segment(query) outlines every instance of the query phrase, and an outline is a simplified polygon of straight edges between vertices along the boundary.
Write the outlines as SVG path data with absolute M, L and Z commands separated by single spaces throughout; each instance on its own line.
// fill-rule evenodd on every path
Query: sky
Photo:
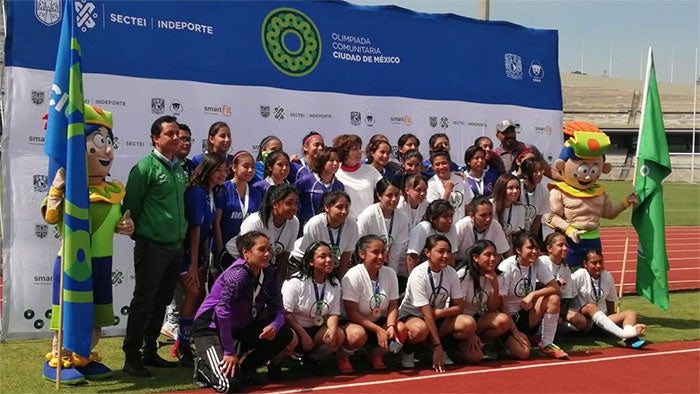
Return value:
M 696 78 L 696 53 L 700 47 L 700 0 L 490 0 L 490 19 L 507 21 L 533 28 L 559 30 L 559 66 L 562 73 L 580 71 L 592 75 L 609 75 L 616 78 L 641 79 L 642 64 L 645 73 L 648 48 L 653 48 L 657 80 L 690 85 Z M 477 18 L 478 0 L 348 0 L 352 3 L 362 5 L 382 5 L 391 4 L 421 12 L 440 13 L 452 13 L 473 18 Z

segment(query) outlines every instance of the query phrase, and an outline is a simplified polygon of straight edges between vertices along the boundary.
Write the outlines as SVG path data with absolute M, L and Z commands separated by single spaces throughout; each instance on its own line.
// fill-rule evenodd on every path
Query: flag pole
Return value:
M 633 191 L 636 185 L 637 168 L 639 152 L 639 143 L 641 139 L 648 93 L 650 79 L 651 67 L 653 60 L 652 48 L 649 46 L 647 65 L 647 70 L 644 87 L 644 92 L 642 106 L 636 150 L 634 164 L 634 170 L 632 182 Z M 625 277 L 626 265 L 628 257 L 629 245 L 632 222 L 632 215 L 630 214 L 630 218 L 627 225 L 624 246 L 622 266 L 620 285 L 618 295 L 619 301 L 617 307 L 617 311 L 619 312 L 621 301 L 623 297 L 624 281 Z
M 62 236 L 61 259 L 61 265 L 59 286 L 58 319 L 57 341 L 58 355 L 58 360 L 56 374 L 56 390 L 60 389 L 63 349 L 63 302 L 64 280 L 63 276 L 65 260 L 62 252 L 65 250 L 65 223 L 64 221 L 62 228 L 63 232 Z M 64 201 L 64 207 L 65 205 L 65 199 Z M 65 220 L 65 214 L 63 219 Z

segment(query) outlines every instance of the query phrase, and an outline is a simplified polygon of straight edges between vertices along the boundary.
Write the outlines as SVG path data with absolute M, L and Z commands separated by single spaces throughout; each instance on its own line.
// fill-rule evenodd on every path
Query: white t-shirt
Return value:
M 516 263 L 516 256 L 510 256 L 499 264 L 498 268 L 502 273 L 503 280 L 499 284 L 500 293 L 503 297 L 503 301 L 509 313 L 517 313 L 520 309 L 520 302 L 526 295 L 535 290 L 535 283 L 538 281 L 543 284 L 547 284 L 554 280 L 553 275 L 540 258 L 528 267 L 520 266 Z M 530 286 L 527 286 L 528 278 Z
M 389 266 L 395 270 L 397 274 L 405 277 L 408 276 L 406 265 L 406 253 L 409 237 L 408 225 L 409 219 L 403 211 L 395 210 L 392 219 L 385 219 L 378 202 L 365 208 L 357 219 L 357 226 L 359 237 L 370 234 L 374 234 L 383 238 L 389 251 L 387 262 Z M 388 234 L 390 242 L 386 241 Z
M 341 286 L 338 279 L 333 287 L 328 279 L 324 284 L 318 284 L 314 289 L 314 282 L 312 278 L 308 277 L 303 280 L 297 277 L 292 277 L 284 282 L 281 289 L 285 311 L 291 313 L 302 327 L 308 328 L 315 326 L 315 318 L 317 314 L 323 317 L 324 321 L 331 315 L 340 315 L 341 295 Z M 317 293 L 321 301 L 317 306 Z
M 360 263 L 349 269 L 342 280 L 342 299 L 358 303 L 358 311 L 373 323 L 382 317 L 387 317 L 388 313 L 389 300 L 399 300 L 398 280 L 395 271 L 389 267 L 383 265 L 379 270 L 377 282 L 373 282 L 370 278 L 364 264 Z M 377 316 L 373 315 L 372 308 L 379 307 L 380 314 Z M 346 317 L 348 316 L 343 307 L 342 314 Z
M 566 285 L 561 288 L 561 299 L 572 299 L 577 296 L 578 290 L 576 286 L 572 281 L 572 273 L 565 261 L 557 265 L 552 262 L 549 256 L 541 256 L 540 259 L 552 273 L 555 279 L 562 279 L 566 281 Z
M 535 215 L 544 215 L 550 212 L 549 197 L 549 191 L 546 186 L 542 182 L 536 185 L 535 190 L 531 193 L 526 190 L 525 182 L 521 180 L 521 194 L 520 201 L 525 209 L 525 225 L 528 230 Z
M 412 209 L 410 205 L 402 195 L 397 206 L 397 210 L 401 210 L 408 216 L 409 220 L 409 234 L 416 225 L 422 221 L 427 208 L 428 204 L 427 200 L 425 200 L 418 205 L 416 209 Z
M 404 298 L 399 308 L 399 317 L 410 316 L 422 316 L 420 307 L 430 305 L 435 309 L 442 309 L 446 308 L 448 299 L 463 299 L 464 295 L 456 271 L 451 266 L 447 266 L 441 269 L 440 272 L 433 272 L 429 267 L 429 262 L 427 261 L 417 266 L 412 270 L 408 280 Z M 432 283 L 430 279 L 432 276 Z
M 333 245 L 337 246 L 339 255 L 335 257 L 338 259 L 343 252 L 353 252 L 358 239 L 359 239 L 357 225 L 354 219 L 349 218 L 337 229 L 330 228 L 330 233 L 333 239 L 329 236 L 329 228 L 327 218 L 327 214 L 324 212 L 314 216 L 305 224 L 301 241 L 296 243 L 292 255 L 300 262 L 308 246 L 317 241 L 323 241 L 329 244 L 333 249 Z
M 465 307 L 463 313 L 472 316 L 479 314 L 483 315 L 488 309 L 487 303 L 488 301 L 488 296 L 492 290 L 491 281 L 482 276 L 478 278 L 481 288 L 477 295 L 474 282 L 470 274 L 465 267 L 461 267 L 457 272 L 465 298 Z M 501 278 L 500 276 L 496 278 L 499 280 L 499 286 L 500 288 Z
M 448 200 L 454 209 L 453 219 L 453 223 L 455 223 L 465 216 L 465 205 L 469 204 L 473 198 L 473 193 L 463 178 L 455 174 L 451 173 L 449 180 L 456 183 Z M 426 199 L 429 203 L 435 200 L 444 198 L 443 197 L 445 190 L 442 180 L 436 174 L 428 180 L 428 185 Z
M 492 221 L 487 229 L 484 233 L 475 232 L 473 220 L 471 216 L 467 216 L 456 223 L 455 228 L 458 240 L 458 258 L 462 259 L 466 258 L 466 250 L 478 240 L 485 239 L 489 240 L 495 244 L 497 253 L 503 254 L 511 249 L 502 228 L 497 221 Z
M 500 224 L 510 245 L 511 242 L 511 235 L 520 230 L 525 228 L 525 208 L 518 201 L 503 210 L 502 217 L 498 218 L 494 217 Z M 497 211 L 497 207 L 495 201 L 491 199 L 494 211 L 494 216 Z
M 458 249 L 458 238 L 453 225 L 447 233 L 440 233 L 433 228 L 430 222 L 422 221 L 410 233 L 407 251 L 408 254 L 414 254 L 421 256 L 424 248 L 426 239 L 430 236 L 436 234 L 442 234 L 450 241 L 452 253 L 457 253 Z
M 271 246 L 273 253 L 273 261 L 280 254 L 284 252 L 291 252 L 294 246 L 294 242 L 297 236 L 299 227 L 299 221 L 295 215 L 292 219 L 286 221 L 281 227 L 277 228 L 273 222 L 274 218 L 271 216 L 266 227 L 263 223 L 259 212 L 249 216 L 242 222 L 239 235 L 245 234 L 251 231 L 259 231 L 265 234 L 269 237 Z M 235 258 L 241 257 L 236 245 L 237 236 L 226 242 L 226 250 Z
M 618 301 L 618 295 L 616 291 L 613 276 L 607 271 L 602 271 L 599 279 L 593 279 L 585 268 L 581 268 L 572 274 L 573 283 L 578 290 L 578 294 L 573 303 L 572 308 L 578 310 L 585 305 L 589 303 L 595 303 L 602 312 L 608 313 L 606 302 L 614 302 Z
M 356 218 L 362 211 L 366 207 L 374 203 L 374 196 L 376 183 L 383 177 L 372 165 L 366 164 L 362 164 L 359 169 L 353 172 L 347 172 L 341 168 L 337 171 L 335 177 L 345 186 L 345 192 L 351 197 L 351 202 L 349 215 Z

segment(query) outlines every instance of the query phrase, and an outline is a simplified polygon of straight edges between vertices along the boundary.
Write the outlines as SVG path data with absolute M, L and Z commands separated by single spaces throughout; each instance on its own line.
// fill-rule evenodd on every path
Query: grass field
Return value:
M 667 226 L 700 226 L 700 184 L 674 183 L 664 183 L 664 203 L 666 223 Z M 614 201 L 622 200 L 622 198 L 633 191 L 631 182 L 612 181 L 602 182 L 606 187 L 606 190 Z M 631 210 L 628 209 L 612 220 L 602 219 L 601 226 L 626 226 L 630 222 Z
M 670 297 L 671 306 L 669 311 L 661 311 L 640 297 L 624 297 L 621 308 L 637 310 L 640 315 L 640 321 L 648 325 L 646 338 L 654 343 L 700 339 L 700 291 L 692 292 L 672 293 Z M 41 379 L 41 367 L 43 356 L 49 348 L 49 340 L 10 341 L 0 345 L 0 393 L 44 393 L 54 389 L 54 383 Z M 148 379 L 136 379 L 117 371 L 111 379 L 75 387 L 62 387 L 61 392 L 121 392 L 125 391 L 138 393 L 163 392 L 195 389 L 191 384 L 192 375 L 191 371 L 183 368 L 173 369 L 152 369 L 156 377 Z M 610 337 L 586 336 L 564 334 L 557 337 L 557 343 L 567 351 L 576 351 L 597 348 L 620 346 L 620 342 Z M 103 339 L 97 349 L 105 358 L 105 364 L 118 371 L 123 363 L 123 354 L 121 350 L 122 337 Z M 303 378 L 308 375 L 295 365 L 284 374 L 291 379 Z M 363 357 L 356 357 L 356 369 L 363 371 L 370 367 L 363 368 Z M 398 362 L 386 356 L 387 365 L 391 368 L 398 368 Z M 161 349 L 161 355 L 167 355 L 166 349 Z M 429 368 L 427 364 L 419 364 L 418 367 Z

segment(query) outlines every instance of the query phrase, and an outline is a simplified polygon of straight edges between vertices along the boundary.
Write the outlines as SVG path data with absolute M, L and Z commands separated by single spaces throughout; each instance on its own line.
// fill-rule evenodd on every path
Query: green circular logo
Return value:
M 319 31 L 311 19 L 303 13 L 295 9 L 289 8 L 278 8 L 269 12 L 262 23 L 262 44 L 269 59 L 278 70 L 289 76 L 300 77 L 308 74 L 317 66 L 321 55 L 321 39 Z

